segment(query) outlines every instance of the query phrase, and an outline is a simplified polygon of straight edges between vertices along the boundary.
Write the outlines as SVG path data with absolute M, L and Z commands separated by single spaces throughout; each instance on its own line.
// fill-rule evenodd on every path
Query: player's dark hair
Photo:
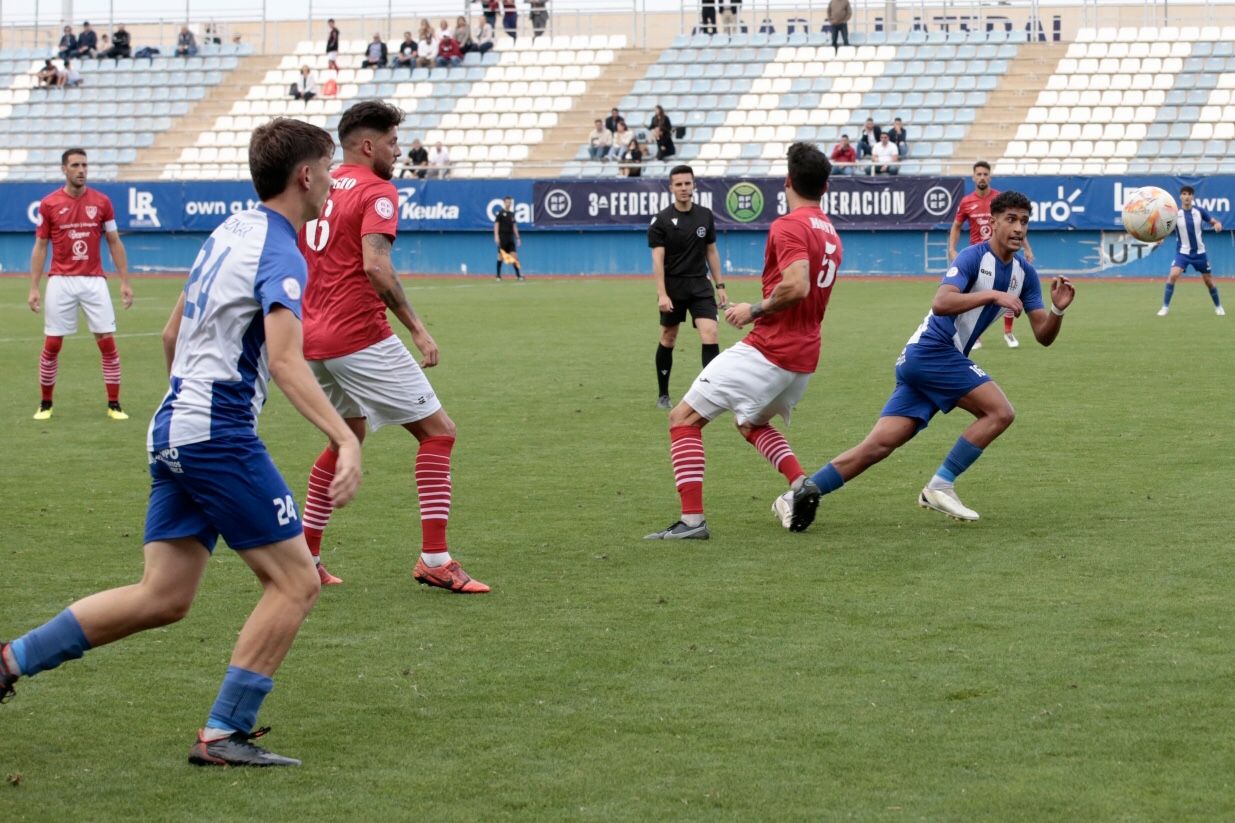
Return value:
M 248 152 L 251 177 L 259 199 L 265 201 L 276 197 L 285 190 L 293 173 L 300 165 L 334 155 L 334 141 L 326 130 L 305 122 L 289 118 L 277 118 L 253 130 Z
M 343 114 L 338 126 L 339 143 L 346 143 L 350 135 L 361 129 L 372 130 L 384 135 L 404 121 L 404 112 L 397 107 L 380 100 L 366 100 L 352 106 Z
M 1032 211 L 1030 200 L 1023 194 L 1019 192 L 1009 190 L 999 193 L 991 203 L 991 216 L 999 214 L 1010 209 L 1020 209 L 1028 212 Z
M 792 188 L 799 196 L 812 200 L 819 200 L 826 189 L 832 167 L 827 157 L 813 144 L 798 141 L 790 146 L 787 153 L 789 178 Z
M 62 165 L 67 165 L 68 158 L 74 155 L 80 155 L 83 157 L 87 157 L 87 153 L 85 149 L 81 148 L 72 148 L 65 150 L 62 154 Z
M 1185 185 L 1180 188 L 1179 192 L 1182 196 L 1182 194 L 1190 194 L 1194 195 L 1195 191 L 1193 187 L 1189 185 Z
M 991 170 L 991 165 L 986 161 L 981 160 L 974 163 L 973 168 L 973 172 L 980 168 L 985 168 L 989 173 Z
M 695 175 L 692 167 L 685 164 L 679 164 L 671 169 L 669 176 L 671 180 L 673 176 L 681 174 L 690 174 L 693 180 Z

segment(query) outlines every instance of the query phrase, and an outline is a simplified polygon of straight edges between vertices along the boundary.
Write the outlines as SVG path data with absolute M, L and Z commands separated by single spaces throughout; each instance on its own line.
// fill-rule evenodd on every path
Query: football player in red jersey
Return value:
M 979 161 L 974 164 L 972 177 L 975 191 L 963 197 L 959 203 L 954 222 L 949 232 L 948 245 L 948 257 L 949 265 L 957 258 L 958 244 L 962 225 L 968 221 L 971 246 L 992 239 L 992 219 L 990 203 L 1000 192 L 990 187 L 991 167 L 987 161 Z M 1015 316 L 1009 311 L 1004 317 L 1004 339 L 1009 348 L 1019 348 L 1019 342 L 1013 332 Z M 1032 264 L 1034 256 L 1026 238 L 1022 250 L 1027 262 Z M 981 347 L 981 340 L 974 344 L 974 350 Z
M 133 303 L 125 250 L 118 233 L 112 203 L 106 195 L 87 187 L 88 159 L 85 150 L 73 148 L 62 153 L 62 171 L 66 180 L 64 187 L 46 196 L 39 204 L 40 220 L 31 257 L 31 285 L 27 303 L 33 312 L 45 311 L 45 339 L 40 361 L 41 403 L 33 419 L 48 420 L 53 414 L 53 395 L 58 369 L 58 357 L 65 336 L 76 334 L 79 308 L 86 314 L 88 327 L 94 335 L 101 355 L 109 418 L 128 420 L 119 403 L 121 368 L 114 337 L 116 321 L 101 260 L 100 239 L 105 236 L 121 283 L 120 292 L 125 310 Z M 49 241 L 53 252 L 45 298 L 41 302 L 39 284 L 45 268 Z
M 390 254 L 398 226 L 398 196 L 391 179 L 399 155 L 398 128 L 404 117 L 401 109 L 373 99 L 355 104 L 343 114 L 337 130 L 344 154 L 343 163 L 332 172 L 333 187 L 319 218 L 306 224 L 300 240 L 310 271 L 304 299 L 304 352 L 324 391 L 359 439 L 364 441 L 366 422 L 373 431 L 386 425 L 401 425 L 420 442 L 414 468 L 422 528 L 422 550 L 412 576 L 419 582 L 461 593 L 487 593 L 490 587 L 470 577 L 447 551 L 446 532 L 451 504 L 451 454 L 457 432 L 421 368 L 435 367 L 439 359 L 438 346 L 410 304 L 394 270 Z M 328 444 L 311 469 L 304 513 L 305 533 L 323 584 L 341 583 L 320 564 L 320 541 L 332 511 L 328 490 L 333 478 L 338 453 Z M 419 365 L 387 321 L 388 308 L 407 329 L 423 360 Z
M 681 402 L 669 412 L 671 459 L 681 506 L 681 518 L 666 529 L 647 535 L 645 539 L 707 539 L 711 536 L 704 518 L 702 487 L 705 462 L 701 428 L 727 410 L 733 412 L 738 430 L 785 478 L 791 490 L 776 500 L 773 509 L 787 527 L 793 515 L 793 493 L 802 489 L 807 476 L 782 434 L 769 423 L 777 413 L 788 423 L 793 408 L 802 397 L 820 359 L 820 329 L 843 253 L 840 238 L 818 204 L 826 188 L 832 165 L 815 145 L 795 142 L 788 150 L 788 174 L 785 185 L 790 212 L 773 222 L 766 242 L 761 301 L 726 306 L 725 319 L 739 329 L 754 321 L 754 328 L 745 338 L 718 355 L 701 372 Z

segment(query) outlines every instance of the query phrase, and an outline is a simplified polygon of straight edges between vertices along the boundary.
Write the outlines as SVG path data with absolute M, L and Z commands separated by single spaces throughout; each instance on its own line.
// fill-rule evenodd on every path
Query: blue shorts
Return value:
M 240 550 L 271 544 L 296 537 L 303 532 L 293 496 L 260 440 L 254 437 L 208 441 L 164 450 L 150 455 L 151 488 L 143 542 L 196 538 L 211 552 L 220 534 L 232 549 Z
M 1199 273 L 1204 274 L 1210 274 L 1210 265 L 1208 259 L 1207 253 L 1195 254 L 1186 254 L 1177 252 L 1173 262 L 1172 267 L 1179 268 L 1185 272 L 1190 265 Z
M 981 368 L 955 348 L 938 346 L 924 347 L 914 344 L 906 346 L 897 362 L 895 370 L 897 385 L 881 412 L 881 417 L 892 416 L 912 418 L 919 421 L 918 430 L 924 428 L 936 412 L 949 413 L 961 398 L 991 379 Z

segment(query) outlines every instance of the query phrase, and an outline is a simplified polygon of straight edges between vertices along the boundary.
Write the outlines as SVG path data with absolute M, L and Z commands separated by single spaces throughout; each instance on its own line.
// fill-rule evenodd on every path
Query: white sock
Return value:
M 701 525 L 705 519 L 703 514 L 681 514 L 681 521 L 686 525 L 690 527 L 695 527 Z
M 448 551 L 436 552 L 430 553 L 422 551 L 420 558 L 428 567 L 433 568 L 443 566 L 451 562 L 451 557 Z
M 796 491 L 801 488 L 807 478 L 804 474 L 802 477 L 800 477 L 793 482 L 790 487 L 792 491 Z
M 210 742 L 228 737 L 233 734 L 233 730 L 227 729 L 218 729 L 207 725 L 202 732 L 201 737 L 205 742 Z
M 936 473 L 928 484 L 927 488 L 934 490 L 954 490 L 954 483 L 946 480 Z

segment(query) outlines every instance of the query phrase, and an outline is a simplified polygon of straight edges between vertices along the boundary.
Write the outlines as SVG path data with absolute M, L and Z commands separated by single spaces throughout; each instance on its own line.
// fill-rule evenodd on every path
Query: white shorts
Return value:
M 725 411 L 732 411 L 739 425 L 765 425 L 778 414 L 789 424 L 792 411 L 806 391 L 811 375 L 788 371 L 773 364 L 753 346 L 739 342 L 717 355 L 700 373 L 682 400 L 710 421 Z
M 330 51 L 326 53 L 326 57 L 328 62 L 337 62 L 338 55 L 338 51 Z
M 345 418 L 365 418 L 373 432 L 385 425 L 401 425 L 428 417 L 443 408 L 423 371 L 402 341 L 393 335 L 375 344 L 343 357 L 308 362 L 322 389 L 340 415 Z
M 49 277 L 44 296 L 45 336 L 67 336 L 77 333 L 79 307 L 85 313 L 89 330 L 97 334 L 116 332 L 116 319 L 105 276 L 93 276 L 53 275 Z

